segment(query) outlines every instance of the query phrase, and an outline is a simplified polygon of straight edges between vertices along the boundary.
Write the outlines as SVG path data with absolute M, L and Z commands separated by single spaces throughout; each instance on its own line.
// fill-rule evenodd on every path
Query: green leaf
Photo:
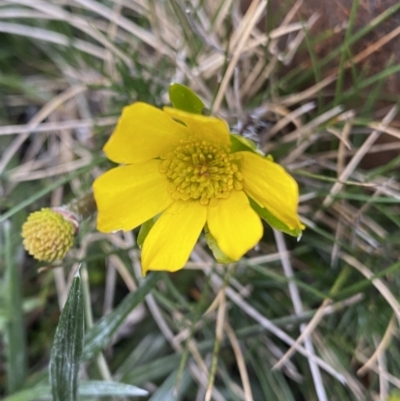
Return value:
M 179 389 L 176 389 L 177 379 L 177 371 L 175 371 L 169 375 L 167 379 L 159 386 L 157 390 L 148 401 L 177 401 L 182 399 L 184 394 L 193 383 L 189 373 L 187 369 L 183 374 L 183 376 L 180 382 Z
M 118 328 L 119 328 L 129 314 L 151 291 L 160 277 L 160 274 L 156 272 L 150 272 L 141 285 L 136 291 L 129 294 L 124 299 L 113 312 L 105 316 L 96 323 L 87 333 L 85 337 L 85 346 L 83 352 L 82 359 L 87 360 L 94 356 L 109 344 Z
M 51 391 L 51 387 L 48 385 L 39 385 L 32 388 L 25 389 L 9 396 L 3 399 L 2 401 L 31 401 L 48 400 L 52 400 Z
M 250 151 L 254 153 L 262 154 L 258 149 L 257 151 L 257 146 L 255 142 L 238 134 L 230 134 L 231 150 L 231 152 L 248 151 Z
M 170 100 L 174 108 L 191 113 L 196 114 L 202 114 L 205 106 L 201 99 L 190 89 L 182 84 L 176 83 L 172 83 L 169 88 L 169 94 Z
M 214 257 L 217 261 L 217 262 L 222 264 L 226 264 L 234 262 L 234 260 L 233 260 L 223 253 L 223 252 L 219 247 L 215 239 L 209 231 L 208 227 L 206 225 L 204 229 L 205 231 L 205 235 L 206 241 L 209 247 L 212 252 Z
M 253 199 L 249 198 L 250 204 L 251 206 L 257 213 L 263 219 L 272 227 L 278 230 L 288 234 L 292 236 L 299 237 L 302 235 L 302 230 L 298 228 L 294 230 L 290 229 L 287 225 L 282 222 L 268 211 L 268 210 L 258 205 Z
M 81 381 L 79 384 L 79 393 L 80 397 L 104 397 L 108 396 L 121 397 L 139 397 L 148 396 L 148 392 L 145 390 L 135 386 L 127 384 L 107 381 Z M 20 391 L 2 400 L 4 401 L 27 401 L 50 400 L 52 399 L 50 386 L 38 385 L 38 386 Z
M 145 390 L 135 386 L 127 384 L 115 382 L 107 381 L 81 381 L 80 386 L 79 394 L 82 396 L 95 396 L 99 397 L 110 396 L 117 396 L 124 397 L 128 396 L 133 397 L 133 396 L 138 397 L 148 396 L 148 392 Z
M 160 353 L 163 354 L 168 348 L 167 341 L 163 335 L 154 333 L 148 333 L 141 337 L 140 340 L 135 346 L 132 351 L 119 366 L 115 369 L 114 374 L 118 378 L 120 382 L 137 384 L 140 383 L 140 377 L 137 381 L 136 373 L 135 369 L 144 367 L 148 361 L 154 361 Z M 152 379 L 148 379 L 147 371 L 144 376 L 144 382 L 154 380 Z
M 137 243 L 140 249 L 141 248 L 142 248 L 144 241 L 146 238 L 151 229 L 154 225 L 157 220 L 158 217 L 153 217 L 141 225 L 137 238 Z
M 76 401 L 78 396 L 78 377 L 81 357 L 83 348 L 84 328 L 84 319 L 83 296 L 80 278 L 78 274 L 74 279 L 72 285 L 67 301 L 61 315 L 56 331 L 50 359 L 50 382 L 53 401 Z
M 10 221 L 3 222 L 4 242 L 5 264 L 6 269 L 4 290 L 5 300 L 5 337 L 7 364 L 7 388 L 9 393 L 17 391 L 25 383 L 26 369 L 26 351 L 25 334 L 22 305 L 20 276 L 18 266 L 15 262 L 15 258 L 19 253 L 11 238 L 12 234 L 11 229 L 12 229 Z

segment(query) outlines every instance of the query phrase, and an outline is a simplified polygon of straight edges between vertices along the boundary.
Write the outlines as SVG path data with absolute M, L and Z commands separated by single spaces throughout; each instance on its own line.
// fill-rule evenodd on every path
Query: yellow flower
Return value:
M 104 148 L 107 157 L 113 161 L 123 165 L 110 170 L 95 180 L 93 188 L 98 210 L 97 228 L 103 232 L 133 229 L 155 216 L 160 215 L 144 241 L 142 249 L 142 265 L 144 274 L 149 270 L 159 270 L 176 271 L 185 265 L 205 225 L 224 254 L 233 260 L 238 260 L 262 238 L 263 230 L 260 218 L 250 205 L 249 197 L 292 230 L 304 229 L 297 215 L 298 191 L 297 183 L 281 166 L 258 154 L 248 151 L 231 152 L 229 128 L 223 120 L 185 112 L 167 107 L 161 110 L 144 103 L 135 103 L 124 108 L 115 130 Z

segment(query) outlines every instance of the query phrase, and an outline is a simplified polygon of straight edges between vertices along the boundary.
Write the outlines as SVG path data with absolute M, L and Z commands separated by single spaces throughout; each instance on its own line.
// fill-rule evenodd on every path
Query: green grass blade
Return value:
M 66 303 L 61 315 L 60 320 L 55 335 L 50 362 L 50 379 L 51 389 L 53 396 L 53 401 L 76 401 L 78 396 L 78 377 L 81 357 L 83 348 L 84 328 L 84 315 L 83 296 L 81 282 L 79 275 L 74 278 L 70 292 Z
M 85 337 L 85 347 L 83 353 L 83 359 L 87 360 L 93 357 L 109 343 L 117 329 L 118 329 L 128 315 L 137 305 L 141 303 L 147 294 L 152 290 L 160 276 L 158 273 L 150 273 L 143 282 L 143 284 L 134 292 L 125 297 L 125 298 L 114 311 L 97 322 L 90 330 Z
M 348 25 L 345 36 L 343 47 L 341 48 L 341 52 L 338 71 L 338 77 L 336 83 L 335 96 L 334 105 L 336 106 L 340 104 L 340 94 L 342 93 L 344 84 L 344 75 L 345 71 L 344 66 L 347 56 L 351 57 L 350 50 L 347 44 L 354 26 L 358 8 L 359 4 L 359 0 L 355 0 L 353 3 L 350 16 Z
M 156 358 L 152 361 L 147 363 L 143 363 L 134 368 L 123 376 L 122 380 L 128 382 L 132 382 L 138 385 L 147 381 L 152 380 L 156 380 L 161 378 L 168 374 L 173 369 L 179 367 L 180 355 L 178 354 L 175 354 L 164 357 Z
M 21 289 L 19 273 L 15 261 L 16 250 L 12 243 L 11 236 L 11 223 L 7 220 L 3 225 L 5 252 L 6 274 L 6 283 L 5 288 L 7 293 L 6 308 L 6 322 L 5 331 L 7 364 L 7 389 L 9 393 L 13 393 L 24 384 L 26 375 L 26 352 L 25 335 L 21 295 Z
M 363 27 L 349 37 L 347 41 L 331 51 L 330 53 L 318 62 L 319 69 L 326 65 L 340 55 L 343 50 L 356 43 L 372 31 L 377 29 L 382 23 L 399 11 L 400 7 L 400 2 L 399 4 L 395 4 L 389 7 Z M 283 86 L 290 84 L 296 85 L 296 88 L 308 80 L 314 72 L 313 70 L 305 71 L 301 65 L 297 68 L 295 68 L 282 79 L 279 84 Z
M 188 371 L 186 370 L 183 375 L 182 379 L 180 382 L 180 391 L 177 391 L 176 387 L 177 375 L 177 371 L 173 372 L 156 391 L 148 401 L 177 401 L 181 400 L 184 393 L 187 389 L 192 383 L 190 375 Z
M 131 385 L 122 383 L 107 381 L 80 381 L 79 394 L 82 396 L 93 396 L 102 397 L 106 396 L 123 397 L 141 397 L 148 396 L 148 392 L 138 387 Z
M 31 401 L 48 400 L 52 400 L 51 391 L 51 387 L 48 385 L 38 385 L 38 386 L 20 391 L 14 394 L 3 399 L 2 401 Z
M 127 384 L 107 381 L 83 381 L 79 383 L 79 393 L 80 397 L 106 397 L 110 396 L 117 397 L 141 397 L 148 396 L 148 392 L 135 386 Z M 52 400 L 51 387 L 41 385 L 33 388 L 26 389 L 4 399 L 2 401 L 27 401 Z

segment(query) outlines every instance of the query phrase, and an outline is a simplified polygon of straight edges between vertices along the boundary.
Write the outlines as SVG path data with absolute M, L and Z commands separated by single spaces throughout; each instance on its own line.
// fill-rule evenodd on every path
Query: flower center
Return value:
M 238 167 L 238 156 L 230 153 L 228 148 L 215 146 L 215 144 L 199 140 L 186 139 L 180 141 L 180 144 L 173 150 L 162 157 L 162 161 L 160 167 L 160 171 L 166 175 L 170 183 L 169 189 L 174 199 L 190 200 L 198 200 L 205 205 L 216 205 L 219 199 L 228 197 L 232 189 L 240 190 L 243 188 L 242 184 L 243 176 Z

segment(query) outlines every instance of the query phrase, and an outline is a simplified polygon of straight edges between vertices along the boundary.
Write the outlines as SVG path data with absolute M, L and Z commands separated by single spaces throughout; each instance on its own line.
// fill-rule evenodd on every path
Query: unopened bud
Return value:
M 70 213 L 66 213 L 60 208 L 51 209 L 49 208 L 44 208 L 40 211 L 31 213 L 22 228 L 22 236 L 24 239 L 23 243 L 26 250 L 36 259 L 40 261 L 52 262 L 56 260 L 64 258 L 66 254 L 72 247 L 77 229 L 77 217 Z

